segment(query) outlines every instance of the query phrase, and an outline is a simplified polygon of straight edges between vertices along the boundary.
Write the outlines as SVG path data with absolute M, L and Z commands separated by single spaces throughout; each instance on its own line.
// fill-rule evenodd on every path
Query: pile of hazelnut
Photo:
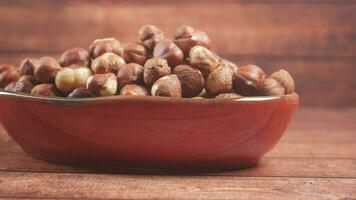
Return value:
M 139 42 L 121 44 L 116 38 L 97 39 L 90 46 L 88 50 L 78 47 L 67 50 L 60 56 L 58 60 L 52 57 L 32 58 L 26 58 L 21 62 L 19 67 L 7 64 L 0 65 L 0 88 L 14 92 L 43 96 L 78 98 L 118 95 L 129 95 L 177 97 L 192 98 L 239 98 L 243 96 L 278 96 L 292 93 L 294 89 L 294 81 L 288 72 L 284 70 L 277 71 L 268 76 L 261 68 L 255 65 L 248 65 L 240 67 L 233 63 L 220 57 L 210 49 L 210 40 L 206 33 L 186 25 L 180 27 L 177 31 L 174 40 L 166 39 L 162 31 L 154 25 L 143 25 L 139 31 Z

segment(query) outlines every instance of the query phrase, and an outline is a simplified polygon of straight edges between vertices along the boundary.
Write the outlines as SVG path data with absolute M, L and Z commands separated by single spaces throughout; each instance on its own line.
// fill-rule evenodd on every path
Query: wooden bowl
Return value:
M 299 102 L 298 95 L 294 93 L 280 97 L 252 97 L 235 100 L 197 99 L 188 99 L 156 97 L 122 96 L 80 99 L 56 98 L 37 97 L 29 95 L 11 93 L 0 90 L 0 121 L 11 137 L 31 156 L 38 159 L 88 167 L 121 168 L 161 169 L 210 170 L 235 169 L 255 165 L 261 157 L 275 146 L 290 122 Z

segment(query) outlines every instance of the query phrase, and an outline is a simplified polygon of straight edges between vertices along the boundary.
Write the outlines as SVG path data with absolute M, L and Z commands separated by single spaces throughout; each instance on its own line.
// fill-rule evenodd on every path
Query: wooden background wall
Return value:
M 18 0 L 1 0 L 0 5 L 0 63 L 11 63 L 16 64 L 27 55 L 36 56 L 50 55 L 57 56 L 66 49 L 76 46 L 87 47 L 95 38 L 113 36 L 124 42 L 136 40 L 139 27 L 144 24 L 151 23 L 161 27 L 171 37 L 180 24 L 189 24 L 205 31 L 209 34 L 213 42 L 214 48 L 219 54 L 235 61 L 239 64 L 255 63 L 265 68 L 268 73 L 279 68 L 285 68 L 293 74 L 297 83 L 297 92 L 300 94 L 303 106 L 356 106 L 356 1 L 326 0 L 263 0 L 259 1 L 207 0 L 182 0 L 178 1 L 170 0 L 97 1 L 41 0 L 36 1 Z

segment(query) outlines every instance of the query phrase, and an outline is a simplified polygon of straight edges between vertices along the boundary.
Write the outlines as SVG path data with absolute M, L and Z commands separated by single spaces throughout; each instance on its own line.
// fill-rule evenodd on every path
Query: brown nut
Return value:
M 262 83 L 266 75 L 264 71 L 259 67 L 255 65 L 245 65 L 247 66 L 240 67 L 235 71 L 234 76 L 234 91 L 239 94 L 245 96 L 258 96 L 263 95 L 262 87 Z
M 213 95 L 217 95 L 221 93 L 228 93 L 232 91 L 233 89 L 233 82 L 234 72 L 230 67 L 225 65 L 221 65 L 212 72 L 209 75 L 206 80 L 206 84 L 205 88 L 208 93 Z
M 127 44 L 123 44 L 123 52 L 122 57 L 126 62 L 127 63 L 137 63 L 143 66 L 147 59 L 147 53 L 146 49 L 143 45 L 136 43 L 125 43 Z
M 128 84 L 134 84 L 132 83 L 141 84 L 143 83 L 143 68 L 141 65 L 134 63 L 129 63 L 131 64 L 126 64 L 122 66 L 117 74 L 118 80 L 118 84 L 119 88 L 121 88 Z
M 168 65 L 167 61 L 164 59 L 157 58 L 154 58 L 147 60 L 144 66 L 144 70 L 143 74 L 144 80 L 145 85 L 150 88 L 153 84 L 155 82 L 160 78 L 167 75 L 171 74 L 171 69 Z
M 61 69 L 58 73 L 55 80 L 56 87 L 62 92 L 64 93 L 68 93 L 72 92 L 75 88 L 81 87 L 85 87 L 88 79 L 92 74 L 91 70 L 85 66 L 75 66 L 73 67 L 66 67 Z
M 31 83 L 32 85 L 36 85 L 39 84 L 39 83 L 34 76 L 28 75 L 23 75 L 17 80 L 20 81 L 27 81 Z
M 276 80 L 284 87 L 285 91 L 286 94 L 290 94 L 294 92 L 295 88 L 295 84 L 293 79 L 289 73 L 285 70 L 282 69 L 278 71 L 273 73 L 268 77 Z
M 178 65 L 173 71 L 173 73 L 177 75 L 178 79 L 180 80 L 182 91 L 182 96 L 187 98 L 189 97 L 193 97 L 199 95 L 202 90 L 203 90 L 205 82 L 204 78 L 201 72 L 198 70 L 188 65 Z
M 6 70 L 0 73 L 0 88 L 3 88 L 12 82 L 17 81 L 20 76 L 20 72 L 15 68 L 8 68 L 8 70 Z
M 226 59 L 221 59 L 220 61 L 220 65 L 225 65 L 230 67 L 233 71 L 237 70 L 238 66 L 234 63 Z
M 218 95 L 214 98 L 217 99 L 238 99 L 242 98 L 242 96 L 235 93 L 223 93 Z
M 121 66 L 126 63 L 123 58 L 113 53 L 112 53 L 108 52 L 110 53 L 105 53 L 98 57 L 94 60 L 93 61 L 91 65 L 91 69 L 93 70 L 94 74 L 101 74 L 110 73 L 114 73 L 116 74 Z
M 1 72 L 7 71 L 11 69 L 16 69 L 16 67 L 12 65 L 8 64 L 1 64 L 0 67 L 0 73 L 3 73 Z
M 175 97 L 181 97 L 182 93 L 182 91 L 179 79 L 178 79 L 177 75 L 168 75 L 163 77 L 162 77 L 156 81 L 153 85 L 151 89 L 151 92 L 152 96 L 156 96 Z
M 106 73 L 108 74 L 95 74 L 89 77 L 87 81 L 86 87 L 90 93 L 94 95 L 95 96 L 112 96 L 116 94 L 117 90 L 117 77 L 115 74 L 111 73 Z
M 285 94 L 285 90 L 283 86 L 276 80 L 272 78 L 265 78 L 262 83 L 262 90 L 264 95 L 271 96 L 281 96 Z
M 189 55 L 189 59 L 190 65 L 197 69 L 201 71 L 205 78 L 206 77 L 213 71 L 213 70 L 217 68 L 219 64 L 219 60 L 215 53 L 211 52 L 210 50 L 205 47 L 201 46 L 194 46 L 190 51 Z
M 90 46 L 89 49 L 90 57 L 94 59 L 105 53 L 110 52 L 120 56 L 122 55 L 123 49 L 121 45 L 120 41 L 114 38 L 102 38 L 104 39 L 99 39 L 95 40 Z
M 80 87 L 75 89 L 66 97 L 71 98 L 84 98 L 93 97 L 93 95 L 84 87 Z
M 121 88 L 120 95 L 126 95 L 143 96 L 147 96 L 148 94 L 148 93 L 145 87 L 135 84 L 129 84 L 125 85 L 122 89 Z
M 23 75 L 29 75 L 34 76 L 34 73 L 35 63 L 39 60 L 34 58 L 28 57 L 21 61 L 19 68 L 20 73 Z
M 51 57 L 41 57 L 36 63 L 35 61 L 34 71 L 34 75 L 39 82 L 44 83 L 54 83 L 55 78 L 58 72 L 61 68 L 60 64 L 58 62 L 55 58 Z
M 139 36 L 142 43 L 149 51 L 152 51 L 157 42 L 163 39 L 164 39 L 164 37 L 163 33 L 160 29 L 153 25 L 145 24 L 147 25 L 142 26 L 139 31 Z
M 36 86 L 31 90 L 31 94 L 37 96 L 47 96 L 52 97 L 61 96 L 60 92 L 57 89 L 54 84 L 41 84 Z
M 20 80 L 18 81 L 17 81 L 13 89 L 13 92 L 20 93 L 25 93 L 30 94 L 35 85 L 33 85 L 30 81 L 24 80 Z
M 90 59 L 89 52 L 86 50 L 82 48 L 78 47 L 70 49 L 66 50 L 61 56 L 60 55 L 59 62 L 62 67 L 67 67 L 74 64 L 85 66 L 89 66 L 88 65 Z
M 210 40 L 208 36 L 205 32 L 195 29 L 190 26 L 186 25 L 182 25 L 184 26 L 179 27 L 176 33 L 175 38 L 175 42 L 178 46 L 184 53 L 185 55 L 189 55 L 189 51 L 190 51 L 192 47 L 199 45 L 204 46 L 207 48 L 210 48 Z
M 166 39 L 158 42 L 155 46 L 153 52 L 153 57 L 155 58 L 159 58 L 166 59 L 168 63 L 169 66 L 174 67 L 182 63 L 184 58 L 184 55 L 182 51 L 173 41 Z

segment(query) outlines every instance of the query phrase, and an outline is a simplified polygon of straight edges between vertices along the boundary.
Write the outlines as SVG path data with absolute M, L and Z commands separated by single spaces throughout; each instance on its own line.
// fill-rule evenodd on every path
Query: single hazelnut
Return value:
M 166 39 L 159 41 L 155 46 L 153 52 L 153 57 L 155 58 L 159 58 L 166 59 L 168 63 L 169 66 L 174 67 L 182 63 L 184 58 L 184 55 L 182 51 L 173 41 Z
M 3 88 L 12 82 L 17 81 L 20 76 L 20 71 L 19 73 L 18 69 L 10 67 L 6 70 L 0 73 L 0 88 Z
M 35 63 L 39 60 L 34 58 L 28 57 L 21 61 L 19 68 L 20 73 L 23 75 L 29 75 L 34 76 L 34 73 Z
M 59 62 L 62 67 L 66 67 L 75 64 L 79 65 L 88 66 L 88 64 L 90 59 L 89 52 L 86 50 L 82 48 L 78 47 L 70 49 L 66 50 L 61 56 L 60 55 Z
M 135 84 L 129 84 L 125 85 L 122 89 L 121 88 L 120 95 L 126 95 L 143 96 L 147 96 L 148 94 L 148 93 L 145 87 Z
M 181 85 L 177 75 L 169 75 L 162 77 L 156 81 L 153 85 L 151 89 L 151 95 L 154 96 L 176 97 L 181 97 L 182 93 Z
M 122 57 L 113 53 L 112 53 L 108 52 L 110 53 L 105 53 L 93 60 L 91 66 L 92 71 L 93 69 L 94 74 L 101 74 L 110 73 L 114 73 L 116 74 L 121 66 L 126 63 Z
M 32 90 L 35 86 L 36 85 L 33 85 L 30 81 L 26 80 L 20 80 L 18 81 L 17 81 L 13 89 L 13 92 L 20 93 L 25 93 L 30 94 Z
M 192 47 L 199 45 L 203 46 L 207 48 L 210 48 L 210 40 L 208 36 L 205 32 L 195 29 L 193 27 L 186 25 L 182 25 L 184 26 L 179 27 L 176 33 L 175 38 L 175 42 L 178 46 L 184 53 L 185 55 L 189 55 L 189 51 L 190 51 Z
M 167 75 L 171 74 L 171 69 L 168 65 L 167 61 L 164 59 L 157 58 L 154 58 L 147 60 L 144 66 L 143 76 L 145 85 L 150 88 L 153 84 L 155 82 L 160 78 Z
M 137 43 L 125 43 L 127 44 L 123 44 L 123 52 L 122 57 L 126 62 L 127 63 L 137 63 L 143 66 L 147 59 L 147 52 L 145 46 L 142 45 Z
M 91 70 L 85 66 L 75 66 L 73 67 L 66 67 L 61 69 L 58 73 L 55 80 L 56 87 L 62 92 L 64 93 L 68 93 L 72 92 L 75 88 L 81 87 L 85 87 L 88 79 L 92 74 Z
M 46 56 L 48 57 L 44 57 L 40 58 L 36 63 L 35 61 L 34 71 L 34 75 L 39 82 L 44 83 L 54 83 L 55 78 L 59 70 L 61 70 L 61 67 L 57 60 L 55 58 Z
M 54 84 L 41 84 L 36 86 L 31 90 L 31 94 L 37 96 L 45 96 L 54 97 L 61 96 L 60 92 L 57 89 Z
M 210 73 L 206 80 L 206 84 L 205 88 L 208 93 L 213 95 L 217 95 L 221 93 L 228 93 L 232 91 L 233 89 L 233 82 L 234 72 L 230 67 L 225 65 L 220 66 Z
M 150 51 L 152 51 L 157 42 L 163 39 L 164 39 L 164 37 L 163 33 L 160 29 L 153 25 L 145 24 L 147 25 L 142 26 L 139 31 L 139 37 L 143 45 Z
M 205 47 L 201 46 L 194 46 L 190 51 L 189 55 L 189 59 L 190 65 L 197 69 L 201 71 L 204 76 L 205 77 L 206 77 L 215 69 L 216 69 L 219 64 L 219 62 L 218 58 L 215 54 Z
M 15 84 L 16 86 L 17 81 L 14 81 L 10 83 L 5 86 L 4 90 L 12 92 L 14 92 Z
M 290 94 L 294 92 L 295 88 L 295 84 L 293 79 L 291 75 L 285 70 L 281 69 L 281 70 L 275 72 L 270 75 L 269 78 L 272 78 L 276 80 L 284 87 L 285 91 L 286 94 Z
M 234 91 L 239 94 L 245 96 L 259 96 L 263 95 L 262 88 L 262 83 L 266 75 L 264 71 L 259 67 L 255 65 L 245 65 L 247 66 L 240 67 L 235 71 L 234 76 Z
M 128 64 L 122 65 L 120 69 L 117 74 L 118 80 L 118 84 L 119 88 L 121 88 L 125 86 L 127 84 L 131 84 L 135 83 L 138 84 L 142 84 L 143 82 L 143 68 L 141 65 L 134 63 L 130 63 Z
M 35 77 L 31 75 L 23 75 L 17 80 L 20 81 L 27 81 L 31 83 L 33 85 L 38 85 L 39 83 Z
M 93 97 L 93 95 L 84 87 L 80 87 L 75 89 L 66 97 L 71 98 L 86 98 Z
M 176 74 L 181 84 L 182 92 L 182 96 L 187 98 L 189 97 L 193 97 L 199 95 L 202 90 L 203 90 L 205 83 L 204 77 L 200 71 L 188 65 L 178 65 L 173 71 L 174 74 Z
M 272 78 L 265 78 L 262 82 L 262 90 L 264 95 L 271 96 L 281 96 L 285 94 L 285 90 L 283 86 L 276 80 Z
M 104 39 L 99 39 L 95 40 L 90 46 L 89 49 L 90 57 L 94 59 L 105 53 L 110 52 L 120 56 L 122 55 L 123 49 L 121 45 L 120 41 L 114 38 L 102 38 Z
M 90 93 L 94 95 L 95 96 L 112 96 L 116 94 L 117 90 L 117 77 L 115 74 L 111 73 L 106 73 L 108 74 L 95 74 L 89 77 L 87 81 L 86 87 Z
M 218 95 L 214 98 L 217 99 L 238 99 L 242 98 L 242 96 L 235 93 L 223 93 Z

